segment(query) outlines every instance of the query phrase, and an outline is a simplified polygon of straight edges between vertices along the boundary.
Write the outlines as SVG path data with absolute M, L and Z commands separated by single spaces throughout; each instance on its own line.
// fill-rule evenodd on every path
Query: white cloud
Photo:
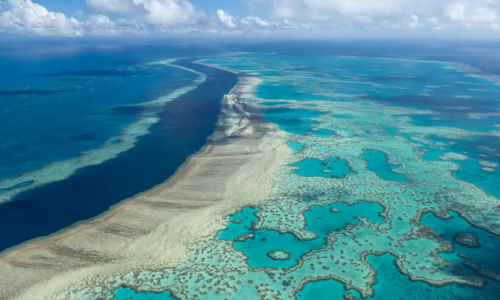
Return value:
M 95 35 L 116 36 L 126 34 L 143 34 L 148 33 L 144 25 L 135 21 L 131 20 L 124 19 L 120 19 L 116 22 L 112 21 L 108 16 L 104 15 L 92 15 L 84 22 L 86 34 Z
M 416 15 L 412 15 L 410 16 L 411 20 L 408 24 L 408 27 L 411 28 L 417 28 L 419 25 L 419 17 Z
M 23 35 L 56 36 L 72 36 L 95 35 L 117 35 L 147 33 L 144 25 L 134 20 L 129 20 L 121 18 L 116 21 L 111 20 L 107 15 L 91 15 L 83 21 L 79 21 L 73 17 L 69 17 L 62 13 L 50 11 L 44 7 L 29 0 L 9 0 L 0 2 L 0 33 L 8 34 Z
M 81 23 L 72 17 L 68 17 L 62 13 L 49 11 L 44 7 L 29 0 L 9 0 L 0 3 L 0 32 L 11 34 L 28 34 L 46 36 L 52 35 L 61 36 L 79 36 L 83 34 L 81 27 Z
M 321 36 L 335 34 L 367 33 L 371 35 L 376 31 L 383 32 L 425 32 L 438 30 L 442 33 L 452 35 L 465 29 L 482 33 L 500 29 L 500 0 L 333 0 L 235 0 L 251 4 L 249 7 L 252 14 L 247 16 L 234 16 L 226 12 L 223 7 L 216 11 L 206 12 L 196 7 L 188 0 L 85 0 L 92 14 L 88 15 L 82 11 L 73 13 L 79 20 L 61 13 L 51 11 L 31 0 L 0 0 L 0 33 L 18 34 L 72 36 L 91 35 L 115 35 L 157 33 L 182 34 L 192 33 L 205 34 L 271 34 L 285 36 L 292 34 L 314 36 Z
M 270 25 L 270 22 L 262 19 L 256 16 L 248 16 L 241 19 L 240 22 L 245 25 L 253 26 L 266 27 Z
M 195 24 L 205 17 L 205 13 L 199 10 L 187 0 L 87 0 L 88 6 L 99 11 L 103 12 L 119 14 L 125 14 L 132 17 L 154 25 L 163 25 L 167 26 L 171 25 L 190 24 Z
M 231 15 L 225 12 L 221 9 L 217 9 L 217 14 L 219 21 L 227 27 L 230 28 L 236 28 L 237 26 L 234 21 L 235 21 L 235 18 Z
M 478 0 L 477 2 L 458 2 L 448 5 L 445 9 L 446 14 L 449 19 L 453 21 L 458 21 L 468 23 L 487 23 L 493 26 L 498 25 L 498 2 L 488 1 L 483 1 L 484 3 Z
M 337 15 L 344 15 L 357 16 L 361 15 L 380 16 L 391 16 L 401 14 L 410 14 L 429 8 L 428 1 L 412 0 L 385 0 L 381 1 L 367 0 L 246 0 L 254 3 L 253 6 L 268 6 L 275 17 L 288 19 L 292 18 L 320 20 L 333 18 Z
M 477 30 L 492 29 L 498 29 L 500 24 L 500 0 L 382 0 L 378 1 L 374 0 L 243 0 L 249 4 L 253 11 L 262 11 L 267 10 L 273 18 L 284 20 L 295 20 L 295 22 L 305 22 L 314 21 L 317 25 L 329 26 L 339 29 L 365 28 L 378 29 L 382 28 L 424 30 L 447 29 L 453 31 L 464 27 Z

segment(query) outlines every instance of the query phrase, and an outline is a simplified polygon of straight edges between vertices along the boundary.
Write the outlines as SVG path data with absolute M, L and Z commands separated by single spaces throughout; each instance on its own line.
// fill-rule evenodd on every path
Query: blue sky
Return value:
M 39 0 L 35 2 L 43 6 L 52 11 L 58 11 L 70 16 L 74 14 L 77 10 L 85 11 L 89 10 L 85 0 Z M 221 7 L 229 13 L 234 14 L 240 14 L 243 9 L 243 2 L 236 0 L 194 0 L 189 1 L 194 5 L 204 9 L 208 11 L 216 11 Z
M 94 36 L 111 35 L 115 36 L 142 35 L 184 35 L 189 34 L 239 36 L 274 36 L 285 37 L 298 36 L 317 37 L 362 36 L 375 37 L 398 36 L 413 37 L 438 36 L 455 38 L 460 37 L 500 37 L 500 0 L 321 0 L 0 0 L 0 35 L 55 36 Z

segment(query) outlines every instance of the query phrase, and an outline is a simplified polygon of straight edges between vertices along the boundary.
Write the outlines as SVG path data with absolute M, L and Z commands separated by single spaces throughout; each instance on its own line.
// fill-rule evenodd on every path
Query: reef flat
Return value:
M 500 245 L 500 206 L 497 169 L 500 159 L 497 146 L 500 139 L 497 96 L 500 92 L 500 85 L 486 78 L 471 75 L 442 62 L 380 59 L 362 57 L 274 55 L 214 58 L 201 63 L 239 73 L 239 84 L 224 100 L 218 130 L 202 153 L 192 157 L 169 182 L 119 207 L 103 218 L 76 228 L 74 233 L 20 249 L 0 258 L 0 275 L 12 272 L 8 280 L 24 280 L 24 285 L 2 284 L 1 295 L 17 295 L 11 299 L 76 299 L 80 300 L 115 299 L 295 299 L 498 299 L 500 295 L 500 267 L 496 261 L 496 250 Z M 52 268 L 48 281 L 35 281 L 43 270 Z M 60 265 L 55 262 L 63 253 L 66 261 Z M 52 255 L 54 264 L 46 266 Z

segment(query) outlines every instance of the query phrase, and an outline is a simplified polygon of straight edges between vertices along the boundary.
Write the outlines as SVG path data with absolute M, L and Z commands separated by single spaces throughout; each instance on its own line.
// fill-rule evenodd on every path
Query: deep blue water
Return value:
M 238 79 L 231 73 L 191 63 L 185 60 L 178 63 L 208 75 L 208 80 L 196 89 L 166 104 L 159 123 L 153 126 L 150 134 L 141 137 L 135 147 L 113 159 L 96 166 L 87 167 L 79 170 L 74 175 L 63 181 L 52 183 L 20 193 L 10 202 L 0 205 L 0 228 L 12 228 L 13 230 L 0 230 L 0 251 L 31 239 L 45 236 L 65 228 L 77 222 L 98 216 L 111 206 L 163 182 L 176 171 L 186 158 L 200 149 L 212 133 L 217 122 L 222 96 L 232 90 Z
M 37 170 L 50 163 L 78 157 L 82 152 L 92 150 L 103 146 L 106 140 L 121 133 L 122 128 L 136 121 L 140 110 L 131 108 L 127 112 L 119 108 L 125 105 L 133 105 L 153 100 L 183 86 L 190 85 L 197 76 L 192 73 L 163 65 L 147 65 L 140 61 L 124 62 L 125 58 L 131 59 L 130 54 L 114 54 L 107 53 L 91 54 L 81 53 L 70 56 L 52 56 L 40 59 L 22 57 L 14 59 L 0 54 L 0 147 L 0 179 L 15 178 L 23 173 Z

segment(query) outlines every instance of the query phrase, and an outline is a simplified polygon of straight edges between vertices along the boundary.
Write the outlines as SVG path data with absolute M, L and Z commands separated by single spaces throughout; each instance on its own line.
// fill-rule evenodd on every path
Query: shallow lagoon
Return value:
M 157 293 L 147 292 L 138 292 L 130 288 L 121 288 L 114 293 L 114 297 L 118 300 L 126 300 L 130 299 L 137 300 L 179 300 L 173 296 L 170 292 Z
M 248 265 L 252 268 L 280 268 L 287 269 L 296 266 L 302 256 L 312 251 L 325 247 L 324 240 L 330 232 L 342 230 L 347 225 L 361 224 L 359 217 L 365 218 L 374 223 L 380 223 L 386 221 L 381 215 L 383 208 L 379 204 L 367 202 L 361 202 L 351 205 L 340 203 L 323 206 L 314 206 L 304 214 L 306 225 L 305 229 L 314 233 L 317 237 L 311 240 L 301 240 L 290 233 L 282 233 L 276 230 L 260 229 L 255 229 L 253 224 L 259 220 L 255 215 L 260 210 L 249 207 L 229 217 L 228 227 L 220 232 L 218 238 L 224 240 L 233 240 L 235 249 L 242 252 L 247 258 Z M 281 251 L 289 255 L 286 259 L 274 259 L 271 255 L 273 251 Z
M 325 161 L 321 161 L 313 158 L 309 158 L 298 163 L 292 166 L 300 168 L 294 171 L 294 173 L 300 176 L 311 177 L 339 178 L 345 177 L 346 175 L 354 173 L 345 160 L 339 158 L 333 157 Z
M 296 142 L 292 141 L 291 141 L 289 142 L 288 143 L 289 147 L 291 148 L 293 153 L 300 152 L 304 147 L 305 146 L 301 143 Z
M 375 173 L 382 179 L 389 181 L 410 182 L 404 174 L 394 172 L 393 170 L 400 167 L 391 164 L 388 160 L 387 154 L 381 151 L 376 150 L 372 149 L 366 149 L 363 154 L 362 159 L 367 162 L 367 170 L 371 171 Z

